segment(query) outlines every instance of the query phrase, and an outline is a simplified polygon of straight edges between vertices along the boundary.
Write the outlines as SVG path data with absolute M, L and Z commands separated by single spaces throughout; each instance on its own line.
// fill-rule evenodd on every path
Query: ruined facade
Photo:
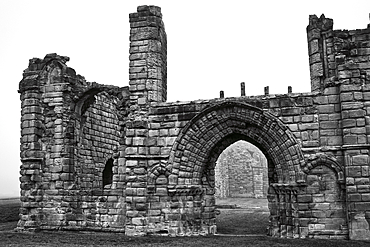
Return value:
M 221 152 L 232 143 L 245 139 L 259 148 L 267 158 L 269 188 L 267 197 L 270 211 L 269 235 L 286 238 L 329 238 L 370 239 L 370 192 L 369 169 L 370 123 L 370 28 L 358 30 L 333 30 L 333 20 L 323 17 L 310 16 L 307 30 L 312 92 L 213 99 L 188 102 L 166 102 L 167 89 L 166 72 L 166 37 L 160 8 L 153 6 L 139 6 L 136 13 L 130 14 L 130 47 L 129 86 L 120 88 L 88 82 L 65 64 L 70 58 L 52 54 L 46 55 L 44 59 L 32 58 L 19 86 L 22 107 L 21 128 L 21 208 L 18 230 L 37 230 L 50 229 L 124 232 L 129 235 L 166 234 L 173 236 L 213 234 L 217 232 L 215 217 L 215 163 Z

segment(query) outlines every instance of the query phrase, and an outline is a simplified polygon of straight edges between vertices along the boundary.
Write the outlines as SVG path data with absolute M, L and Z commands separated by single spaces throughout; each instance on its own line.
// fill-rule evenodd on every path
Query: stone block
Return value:
M 361 102 L 342 102 L 342 110 L 349 110 L 362 109 L 363 107 L 363 103 Z
M 302 203 L 313 202 L 313 200 L 312 195 L 308 194 L 306 195 L 298 195 L 297 197 L 297 201 L 298 203 Z
M 311 140 L 309 141 L 303 141 L 302 144 L 303 147 L 314 147 L 319 146 L 319 141 L 315 140 L 311 141 Z
M 281 111 L 281 115 L 284 116 L 290 116 L 299 115 L 301 111 L 301 109 L 299 108 L 292 107 L 288 108 L 282 108 Z
M 141 217 L 134 217 L 136 218 L 132 218 L 132 224 L 137 226 L 141 226 L 145 225 L 146 221 L 145 218 Z
M 310 64 L 310 68 L 311 76 L 314 77 L 322 77 L 324 72 L 323 71 L 323 67 L 322 63 L 315 63 L 311 65 Z
M 60 175 L 60 179 L 63 181 L 68 181 L 72 179 L 73 177 L 71 173 L 61 173 Z
M 352 92 L 348 92 L 350 93 L 341 93 L 340 96 L 340 100 L 343 102 L 349 101 L 353 101 L 354 97 Z
M 349 117 L 352 118 L 357 118 L 364 117 L 365 115 L 365 111 L 361 109 L 358 109 L 354 110 L 350 110 L 349 113 Z
M 369 193 L 370 191 L 370 185 L 357 185 L 357 191 L 360 193 Z
M 338 127 L 338 121 L 320 121 L 320 125 L 319 123 L 321 129 L 337 129 Z
M 152 155 L 156 155 L 160 154 L 160 147 L 149 147 L 149 153 Z
M 365 119 L 361 118 L 357 119 L 356 120 L 356 126 L 359 127 L 364 127 L 365 125 Z
M 135 146 L 143 146 L 144 144 L 145 138 L 143 137 L 133 137 L 132 140 L 132 144 Z
M 353 156 L 352 161 L 352 165 L 357 166 L 365 165 L 369 165 L 368 160 L 369 160 L 369 156 L 367 155 L 355 155 L 357 156 Z
M 316 39 L 314 39 L 310 41 L 309 44 L 309 55 L 312 55 L 319 52 L 319 47 L 318 40 Z
M 355 202 L 355 206 L 356 210 L 361 211 L 366 211 L 370 209 L 370 202 Z
M 156 188 L 156 195 L 162 196 L 160 195 L 164 196 L 167 196 L 168 195 L 167 188 Z
M 332 145 L 334 146 L 343 144 L 342 143 L 342 137 L 340 136 L 330 136 L 332 137 L 328 137 L 327 142 L 328 145 Z
M 369 166 L 367 165 L 365 165 L 361 167 L 362 171 L 362 176 L 366 177 L 369 176 Z
M 361 194 L 361 201 L 366 202 L 370 202 L 370 193 L 365 193 Z
M 354 145 L 358 143 L 357 141 L 357 139 L 358 141 L 357 136 L 353 135 L 346 135 L 348 136 L 344 136 L 343 139 L 343 143 L 347 145 Z
M 317 107 L 318 111 L 320 114 L 325 113 L 334 113 L 335 111 L 335 105 L 333 104 L 330 104 L 326 105 L 318 105 Z
M 312 115 L 305 115 L 301 117 L 301 121 L 305 123 L 312 123 L 314 120 L 314 116 Z
M 361 166 L 352 166 L 347 168 L 348 170 L 348 175 L 346 176 L 351 177 L 362 177 L 362 173 L 361 173 L 362 171 Z
M 170 155 L 171 149 L 171 147 L 161 147 L 160 150 L 161 155 Z
M 298 124 L 298 129 L 302 131 L 307 130 L 317 130 L 319 127 L 319 123 L 300 123 L 302 124 Z
M 366 128 L 364 127 L 360 127 L 362 128 L 351 128 L 350 131 L 351 134 L 366 134 Z
M 346 119 L 342 120 L 342 127 L 345 128 L 355 127 L 356 125 L 356 120 L 354 119 Z
M 348 196 L 348 200 L 351 202 L 361 201 L 361 194 L 357 193 L 358 194 L 349 194 Z
M 126 166 L 129 167 L 133 167 L 138 166 L 138 161 L 136 160 L 127 160 L 126 162 Z
M 292 132 L 294 132 L 298 130 L 298 125 L 296 124 L 289 124 L 287 125 Z
M 134 155 L 138 153 L 138 151 L 137 147 L 128 147 L 125 149 L 125 153 L 129 155 Z
M 145 140 L 145 145 L 148 146 L 156 146 L 157 144 L 157 138 L 151 137 L 147 138 Z
M 159 130 L 149 130 L 149 137 L 155 137 L 159 136 Z

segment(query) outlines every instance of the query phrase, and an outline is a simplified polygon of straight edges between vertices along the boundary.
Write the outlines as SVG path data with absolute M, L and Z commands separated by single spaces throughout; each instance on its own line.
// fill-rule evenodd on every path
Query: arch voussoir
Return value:
M 177 141 L 184 149 L 179 152 L 173 149 L 175 159 L 181 159 L 179 171 L 184 169 L 180 167 L 187 167 L 190 169 L 195 169 L 194 161 L 200 164 L 199 167 L 204 170 L 210 161 L 209 157 L 212 151 L 226 138 L 231 135 L 238 135 L 238 139 L 244 139 L 258 146 L 269 157 L 273 164 L 278 175 L 278 181 L 282 183 L 295 183 L 295 174 L 300 171 L 301 158 L 303 157 L 299 145 L 294 136 L 286 126 L 278 119 L 271 114 L 251 105 L 238 102 L 226 102 L 207 108 L 194 117 L 182 131 Z M 217 153 L 221 150 L 217 149 L 213 153 Z M 189 167 L 190 156 L 192 161 Z M 199 175 L 199 173 L 194 174 L 194 170 L 192 175 Z M 183 174 L 178 173 L 179 177 Z

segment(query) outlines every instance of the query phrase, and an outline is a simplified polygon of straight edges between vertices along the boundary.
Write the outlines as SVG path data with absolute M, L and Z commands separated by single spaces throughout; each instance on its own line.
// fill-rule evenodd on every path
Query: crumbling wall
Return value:
M 117 158 L 119 157 L 118 148 L 120 144 L 121 130 L 119 123 L 120 114 L 118 110 L 119 98 L 118 98 L 103 91 L 99 93 L 86 94 L 90 97 L 82 99 L 80 112 L 76 113 L 81 116 L 76 118 L 74 124 L 74 138 L 75 142 L 74 149 L 74 171 L 75 177 L 74 179 L 75 189 L 68 192 L 73 193 L 77 196 L 76 201 L 82 203 L 82 206 L 72 213 L 69 218 L 69 224 L 76 224 L 76 226 L 84 226 L 84 224 L 90 228 L 120 228 L 117 230 L 124 228 L 125 215 L 124 180 L 124 175 L 123 167 L 119 167 Z
M 24 73 L 24 77 L 20 84 L 22 107 L 21 172 L 21 218 L 18 224 L 18 229 L 36 230 L 41 229 L 100 229 L 105 226 L 121 230 L 124 226 L 125 213 L 124 192 L 124 180 L 122 168 L 117 165 L 118 149 L 122 136 L 119 121 L 123 119 L 126 105 L 123 93 L 127 89 L 87 82 L 72 69 L 65 65 L 69 58 L 50 53 L 43 59 L 31 59 L 29 66 Z M 115 160 L 111 174 L 112 180 L 110 188 L 103 189 L 103 173 L 106 162 L 110 159 Z

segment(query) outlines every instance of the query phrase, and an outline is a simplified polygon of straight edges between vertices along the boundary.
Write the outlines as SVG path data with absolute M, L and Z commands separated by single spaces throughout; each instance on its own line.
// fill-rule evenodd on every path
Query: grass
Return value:
M 265 235 L 268 224 L 268 220 L 269 216 L 268 212 L 261 212 L 233 209 L 226 209 L 220 210 L 221 214 L 217 217 L 217 232 L 221 234 L 228 234 L 241 235 L 254 234 Z
M 77 232 L 54 232 L 46 231 L 35 233 L 18 233 L 11 230 L 17 226 L 19 203 L 0 203 L 0 246 L 56 246 L 60 247 L 85 246 L 167 246 L 175 247 L 180 246 L 200 246 L 204 247 L 211 246 L 278 246 L 282 247 L 289 246 L 298 246 L 302 247 L 315 246 L 331 247 L 342 246 L 346 247 L 355 246 L 370 246 L 370 241 L 350 241 L 330 240 L 308 239 L 285 239 L 273 238 L 265 236 L 217 236 L 195 237 L 178 237 L 174 238 L 161 236 L 139 237 L 128 237 L 123 234 L 115 233 Z M 217 221 L 219 232 L 223 234 L 232 234 L 236 235 L 253 234 L 260 234 L 264 235 L 268 217 L 267 212 L 256 211 L 252 212 L 238 209 L 234 210 L 230 209 L 223 209 L 218 217 Z
M 0 205 L 0 223 L 13 222 L 18 220 L 19 218 L 18 213 L 19 215 L 19 209 L 20 203 L 16 202 L 10 202 L 12 203 Z

